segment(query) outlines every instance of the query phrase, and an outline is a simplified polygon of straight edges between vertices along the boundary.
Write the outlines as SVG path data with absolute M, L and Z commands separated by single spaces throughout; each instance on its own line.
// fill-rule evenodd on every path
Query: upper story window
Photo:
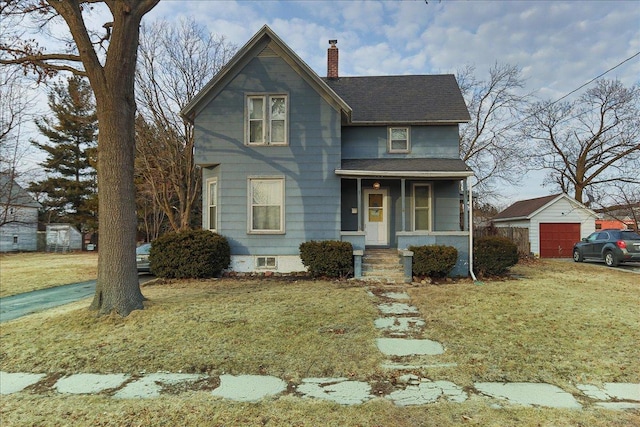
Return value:
M 280 178 L 249 178 L 249 233 L 256 233 L 273 234 L 284 233 L 284 179 Z
M 208 229 L 212 231 L 217 231 L 217 190 L 218 192 L 217 180 L 207 180 L 207 200 L 208 212 L 207 210 L 208 219 L 207 223 L 208 225 Z
M 251 145 L 288 145 L 288 101 L 286 95 L 268 95 L 252 95 L 247 97 L 247 129 L 246 133 L 247 143 Z
M 388 149 L 389 153 L 406 153 L 410 152 L 410 133 L 408 127 L 389 127 L 388 130 Z

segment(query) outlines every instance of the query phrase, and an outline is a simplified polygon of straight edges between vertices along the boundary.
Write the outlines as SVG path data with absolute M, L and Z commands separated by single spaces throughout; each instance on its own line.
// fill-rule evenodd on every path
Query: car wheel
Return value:
M 584 258 L 583 257 L 581 253 L 578 249 L 574 249 L 573 256 L 573 260 L 576 262 L 582 262 Z
M 616 267 L 619 263 L 616 259 L 614 253 L 611 251 L 607 251 L 604 255 L 604 260 L 606 265 L 610 267 Z

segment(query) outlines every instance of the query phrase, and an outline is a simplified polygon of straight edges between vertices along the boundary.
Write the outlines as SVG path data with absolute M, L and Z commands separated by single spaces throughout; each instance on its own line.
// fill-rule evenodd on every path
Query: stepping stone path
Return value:
M 188 390 L 209 390 L 213 396 L 241 402 L 256 402 L 266 398 L 276 398 L 285 393 L 292 393 L 303 398 L 328 400 L 344 405 L 362 404 L 374 398 L 386 398 L 398 406 L 426 405 L 440 400 L 461 403 L 471 398 L 469 393 L 488 399 L 493 407 L 501 407 L 508 404 L 539 407 L 581 409 L 585 403 L 612 410 L 640 410 L 640 383 L 606 383 L 599 387 L 588 384 L 576 384 L 582 395 L 576 396 L 553 385 L 540 383 L 477 383 L 465 391 L 460 386 L 448 381 L 433 381 L 410 373 L 426 368 L 455 367 L 455 363 L 438 363 L 438 356 L 447 351 L 443 345 L 426 337 L 426 323 L 415 306 L 409 305 L 410 297 L 404 290 L 385 286 L 371 289 L 368 294 L 376 302 L 381 316 L 375 320 L 375 327 L 379 329 L 381 335 L 376 341 L 379 351 L 394 359 L 384 363 L 381 367 L 394 373 L 393 379 L 383 384 L 385 392 L 374 393 L 372 384 L 343 378 L 305 378 L 298 384 L 289 384 L 277 377 L 253 375 L 222 375 L 218 378 L 197 374 L 169 373 L 152 373 L 133 376 L 122 374 L 78 374 L 57 378 L 56 374 L 14 373 L 0 372 L 0 396 L 20 392 L 40 393 L 54 391 L 63 394 L 106 394 L 120 399 L 157 397 L 168 391 L 175 393 Z

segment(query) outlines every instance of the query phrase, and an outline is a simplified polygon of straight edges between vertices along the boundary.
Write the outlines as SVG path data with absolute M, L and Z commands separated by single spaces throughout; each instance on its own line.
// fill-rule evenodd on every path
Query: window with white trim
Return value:
M 288 100 L 286 95 L 251 95 L 247 97 L 247 123 L 246 136 L 247 144 L 252 145 L 287 145 L 288 141 Z
M 218 192 L 217 180 L 213 179 L 211 180 L 207 180 L 207 213 L 208 217 L 207 222 L 207 228 L 212 231 L 217 231 L 217 190 Z
M 413 225 L 414 231 L 431 231 L 431 184 L 414 184 L 413 189 Z
M 389 153 L 406 153 L 410 152 L 410 132 L 408 127 L 390 127 L 388 131 L 388 149 Z
M 284 233 L 284 178 L 249 178 L 249 233 Z

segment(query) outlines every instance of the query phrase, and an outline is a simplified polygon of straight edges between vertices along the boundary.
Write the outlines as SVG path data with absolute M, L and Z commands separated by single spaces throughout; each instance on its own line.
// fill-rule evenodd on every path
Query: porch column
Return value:
M 469 200 L 468 179 L 462 181 L 463 189 L 463 231 L 469 231 Z
M 358 231 L 361 232 L 363 228 L 362 223 L 362 187 L 361 183 L 362 179 L 361 178 L 357 178 L 357 215 L 358 227 Z
M 402 177 L 401 182 L 401 201 L 402 223 L 402 232 L 406 231 L 406 224 L 405 205 L 406 205 L 405 198 L 405 192 L 406 194 L 405 187 L 406 179 Z

